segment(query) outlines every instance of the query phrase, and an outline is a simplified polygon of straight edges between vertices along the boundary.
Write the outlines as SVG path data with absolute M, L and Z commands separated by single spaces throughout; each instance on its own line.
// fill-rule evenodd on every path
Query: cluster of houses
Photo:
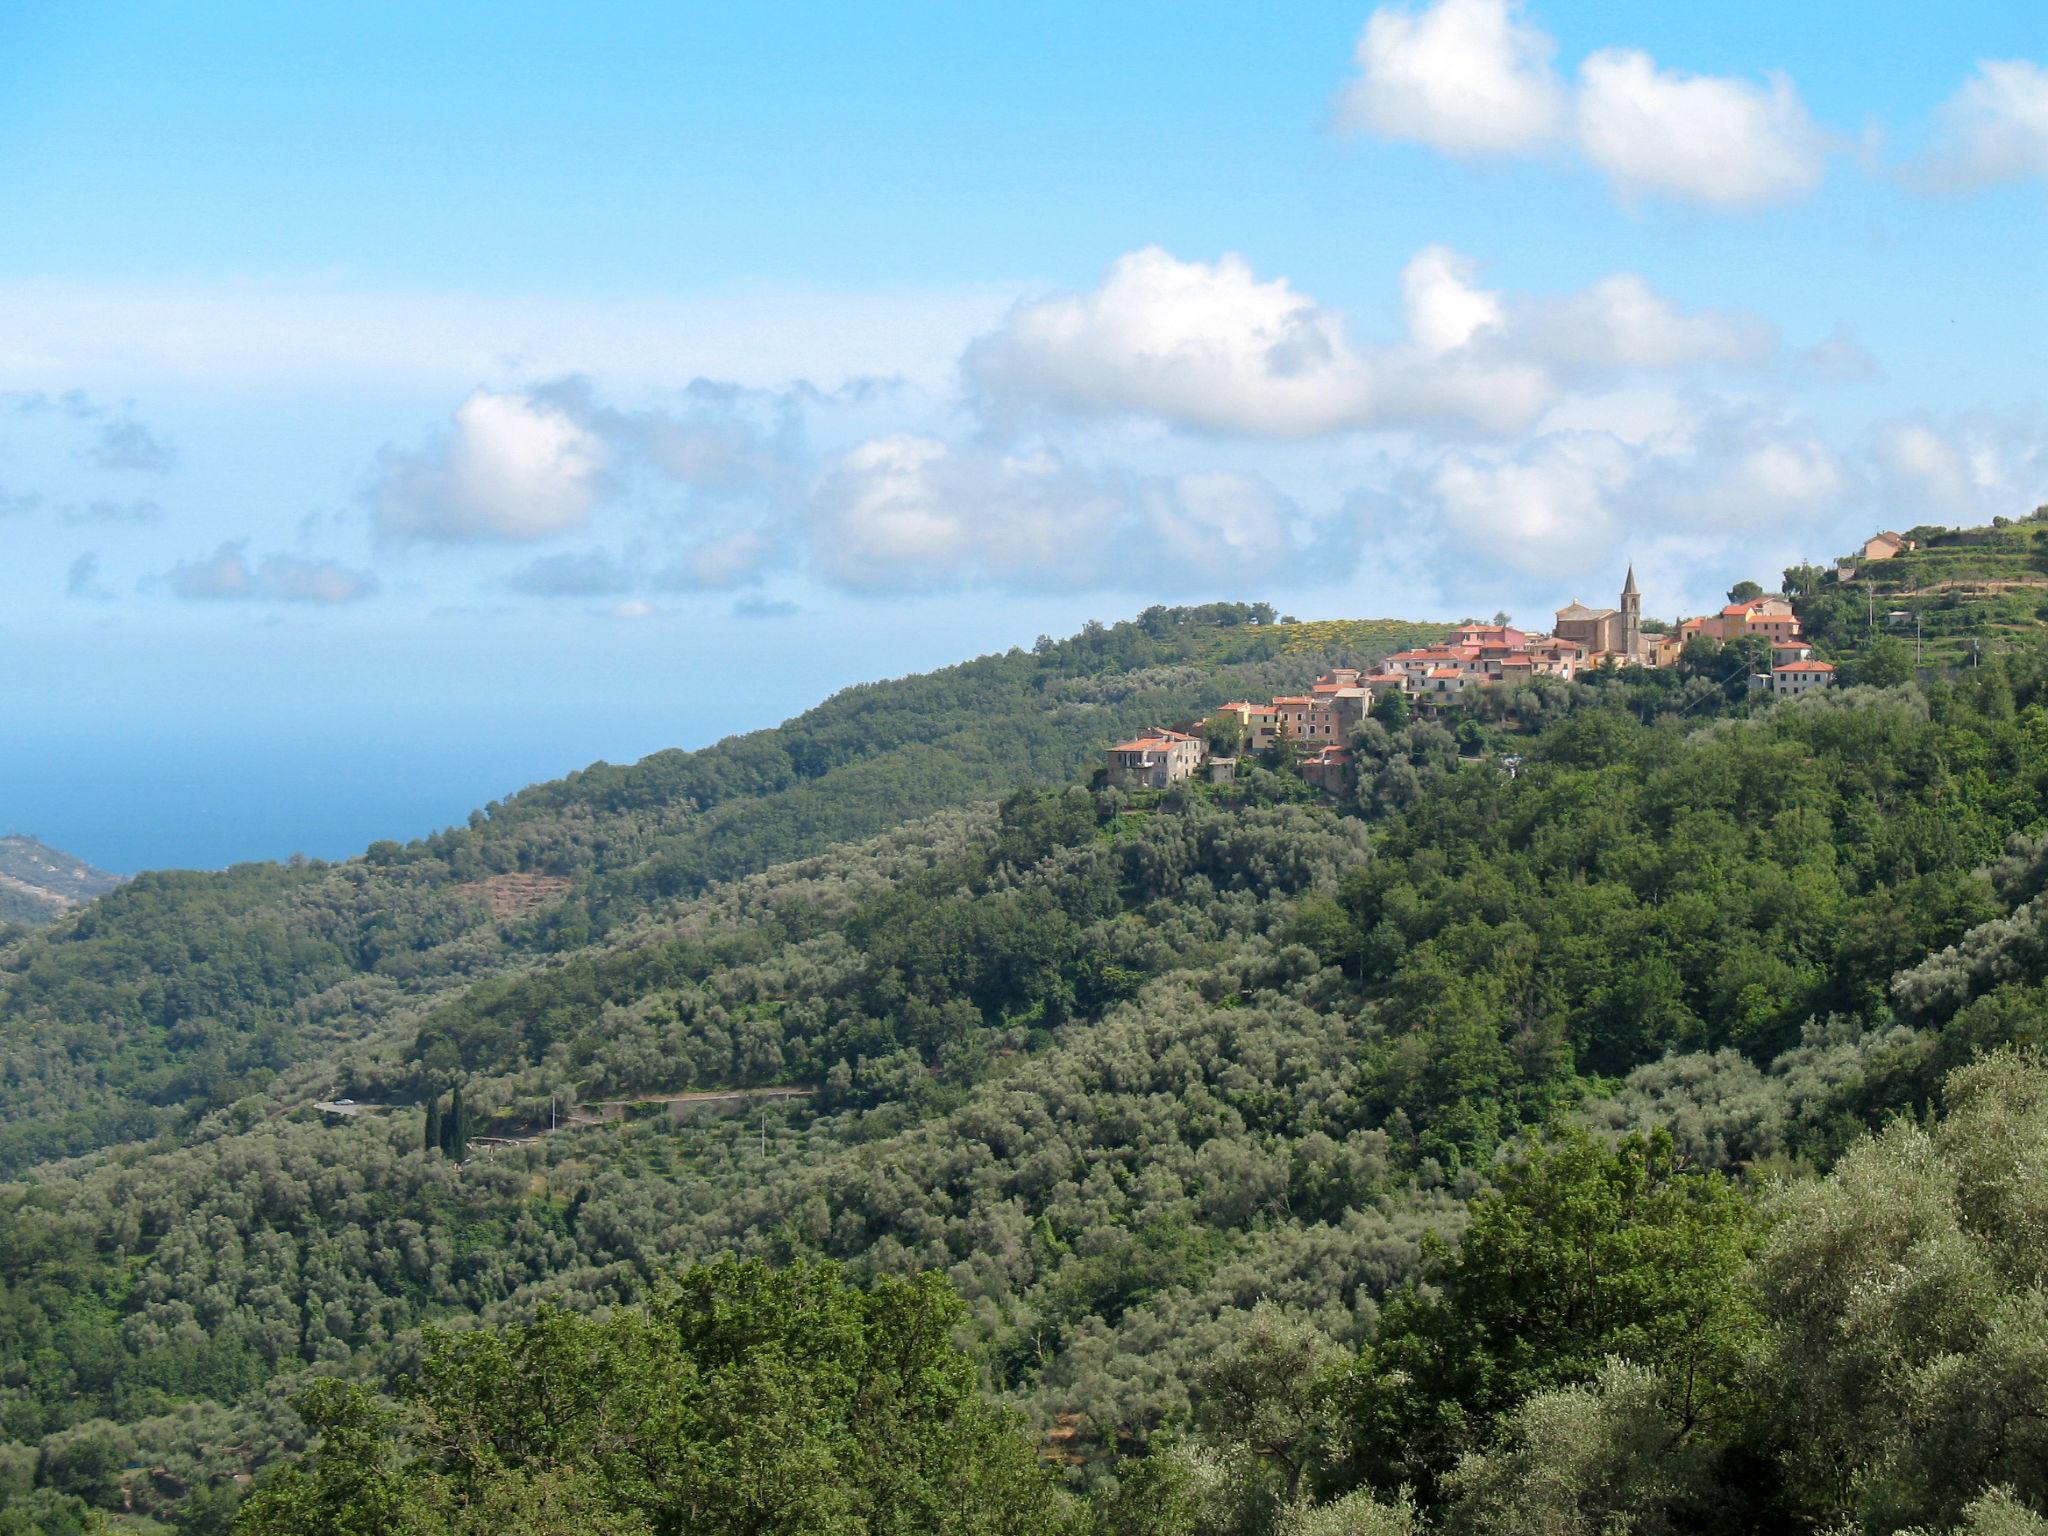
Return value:
M 1787 697 L 1833 686 L 1836 668 L 1815 658 L 1789 601 L 1781 596 L 1761 596 L 1728 604 L 1715 614 L 1685 619 L 1675 629 L 1643 630 L 1640 592 L 1631 566 L 1616 608 L 1591 608 L 1575 600 L 1557 612 L 1551 633 L 1529 633 L 1506 624 L 1457 626 L 1434 645 L 1394 652 L 1371 673 L 1343 667 L 1326 673 L 1305 694 L 1276 696 L 1268 703 L 1232 701 L 1217 714 L 1236 717 L 1241 751 L 1265 751 L 1285 740 L 1297 746 L 1300 773 L 1313 785 L 1338 793 L 1351 769 L 1350 731 L 1386 693 L 1396 690 L 1425 712 L 1437 712 L 1480 690 L 1546 677 L 1568 679 L 1602 666 L 1674 667 L 1695 635 L 1724 643 L 1754 637 L 1769 645 L 1770 671 L 1752 676 L 1751 685 Z M 1234 777 L 1237 757 L 1211 753 L 1207 734 L 1157 729 L 1108 749 L 1107 783 L 1118 788 L 1162 788 L 1205 772 L 1219 782 Z

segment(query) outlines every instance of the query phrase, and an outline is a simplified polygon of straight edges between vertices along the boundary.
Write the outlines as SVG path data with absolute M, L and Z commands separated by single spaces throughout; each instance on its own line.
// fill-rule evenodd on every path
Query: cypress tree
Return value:
M 442 1147 L 442 1117 L 439 1093 L 434 1093 L 427 1102 L 425 1113 L 424 1147 L 430 1151 Z
M 443 1147 L 449 1156 L 459 1161 L 465 1157 L 470 1134 L 470 1122 L 461 1087 L 458 1083 L 452 1091 L 450 1108 L 443 1122 Z

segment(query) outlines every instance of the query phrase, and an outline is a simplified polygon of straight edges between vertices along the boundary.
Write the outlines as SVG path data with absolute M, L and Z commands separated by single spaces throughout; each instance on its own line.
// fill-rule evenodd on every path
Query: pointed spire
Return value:
M 1628 567 L 1626 580 L 1623 590 L 1623 596 L 1634 595 L 1639 595 L 1636 580 L 1631 562 Z

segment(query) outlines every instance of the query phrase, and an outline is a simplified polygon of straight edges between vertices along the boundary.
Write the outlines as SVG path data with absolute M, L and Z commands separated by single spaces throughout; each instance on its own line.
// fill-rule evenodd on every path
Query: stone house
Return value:
M 1111 787 L 1163 789 L 1176 782 L 1190 778 L 1198 771 L 1205 757 L 1205 748 L 1201 738 L 1169 730 L 1156 730 L 1109 748 L 1107 781 Z
M 1321 748 L 1300 763 L 1300 773 L 1307 783 L 1333 796 L 1341 796 L 1349 788 L 1354 762 L 1354 753 L 1347 747 L 1331 745 Z

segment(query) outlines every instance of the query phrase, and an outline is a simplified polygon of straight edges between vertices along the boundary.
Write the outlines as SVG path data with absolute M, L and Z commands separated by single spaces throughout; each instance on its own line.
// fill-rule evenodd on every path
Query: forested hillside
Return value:
M 1131 721 L 1177 716 L 1324 663 L 1281 626 L 1217 620 L 1169 615 L 876 691 L 872 720 L 843 698 L 776 737 L 579 776 L 495 808 L 474 827 L 348 865 L 147 878 L 7 954 L 16 1178 L 0 1195 L 0 1532 L 168 1523 L 180 1531 L 1049 1531 L 1227 1536 L 1426 1532 L 2042 1531 L 2048 1493 L 2048 1266 L 2038 1170 L 2048 1164 L 2048 943 L 2048 654 L 1995 655 L 1957 680 L 1772 703 L 1705 677 L 1618 673 L 1500 695 L 1464 724 L 1368 720 L 1355 794 L 1336 801 L 1250 763 L 1237 783 L 1133 794 L 1084 787 L 1093 752 Z M 885 825 L 866 773 L 916 757 L 912 691 L 945 734 L 974 667 L 1043 730 L 1034 783 L 1000 785 L 960 740 Z M 549 1131 L 559 1105 L 771 1086 L 796 1096 L 635 1111 Z M 36 1094 L 111 1111 L 73 1142 Z M 808 816 L 825 805 L 856 838 L 831 842 Z
M 52 922 L 69 910 L 118 886 L 119 877 L 98 869 L 31 836 L 14 834 L 0 836 L 0 934 L 10 925 L 38 926 Z
M 602 764 L 473 813 L 468 825 L 408 844 L 376 843 L 361 860 L 146 874 L 47 932 L 0 946 L 0 1172 L 189 1124 L 194 1116 L 269 1087 L 289 1065 L 351 1040 L 398 1008 L 629 926 L 657 905 L 725 880 L 1027 783 L 1071 781 L 1117 735 L 1196 714 L 1233 693 L 1302 684 L 1331 662 L 1361 653 L 1323 648 L 1255 604 L 1150 611 L 1137 620 L 907 679 L 852 688 L 778 728 L 732 738 L 699 752 L 662 752 L 627 768 Z M 1419 626 L 1387 625 L 1387 644 L 1406 642 Z

